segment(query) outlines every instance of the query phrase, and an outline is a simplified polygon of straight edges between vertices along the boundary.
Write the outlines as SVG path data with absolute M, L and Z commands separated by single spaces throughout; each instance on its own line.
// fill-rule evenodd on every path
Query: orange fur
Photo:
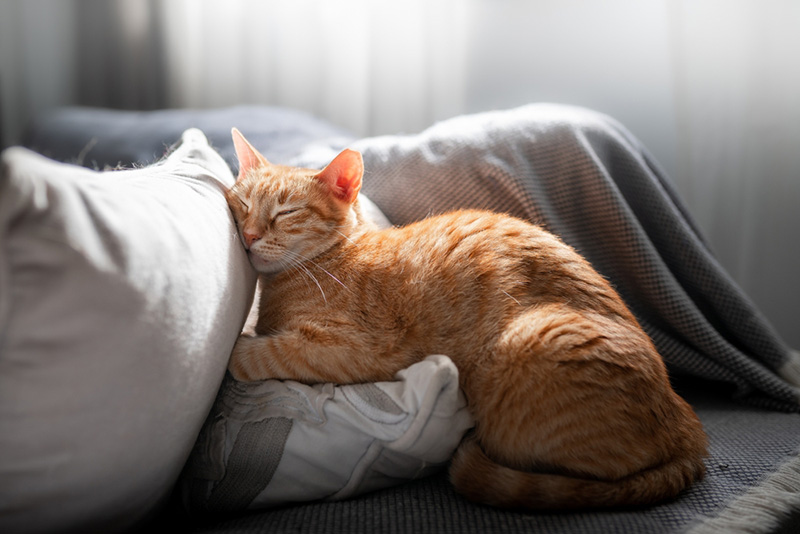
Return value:
M 362 217 L 357 198 L 363 170 L 360 155 L 346 150 L 322 171 L 271 165 L 234 130 L 241 167 L 239 179 L 226 196 L 254 265 L 261 273 L 262 290 L 256 336 L 239 338 L 228 366 L 235 379 L 249 381 L 273 378 L 317 382 L 353 383 L 392 379 L 395 373 L 433 353 L 448 354 L 459 370 L 460 383 L 476 421 L 476 428 L 455 453 L 450 472 L 454 487 L 469 499 L 498 506 L 533 509 L 563 509 L 643 505 L 671 498 L 703 476 L 707 440 L 695 413 L 670 387 L 665 366 L 651 341 L 610 284 L 568 245 L 536 225 L 502 214 L 469 210 L 434 216 L 401 228 L 378 230 Z

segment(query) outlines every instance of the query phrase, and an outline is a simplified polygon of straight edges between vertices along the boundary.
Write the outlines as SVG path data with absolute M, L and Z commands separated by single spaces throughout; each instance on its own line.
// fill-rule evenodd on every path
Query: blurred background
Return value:
M 747 292 L 791 345 L 800 347 L 800 35 L 800 2 L 789 0 L 342 0 L 0 0 L 0 141 L 4 147 L 19 142 L 31 118 L 57 106 L 78 105 L 145 110 L 175 107 L 205 108 L 247 104 L 286 106 L 306 110 L 363 136 L 420 131 L 436 121 L 459 114 L 512 107 L 532 102 L 556 102 L 590 107 L 615 117 L 644 142 L 672 179 L 724 267 Z

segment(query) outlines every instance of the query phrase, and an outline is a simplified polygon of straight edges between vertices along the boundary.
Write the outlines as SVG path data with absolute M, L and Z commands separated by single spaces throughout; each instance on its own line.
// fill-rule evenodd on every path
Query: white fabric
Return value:
M 255 277 L 240 244 L 222 192 L 235 178 L 199 130 L 186 130 L 179 148 L 159 163 L 143 169 L 100 172 L 54 162 L 19 147 L 3 152 L 0 185 L 0 528 L 1 532 L 82 531 L 113 531 L 129 527 L 155 509 L 169 493 L 188 456 L 225 373 L 227 360 L 251 301 Z
M 359 193 L 359 203 L 364 214 L 368 218 L 380 228 L 387 228 L 391 226 L 391 223 L 377 205 L 372 202 L 369 198 L 362 193 Z
M 194 513 L 255 509 L 315 499 L 340 499 L 391 486 L 403 481 L 428 475 L 446 465 L 465 432 L 474 425 L 464 397 L 458 386 L 458 371 L 450 359 L 441 355 L 434 355 L 396 374 L 396 381 L 338 386 L 330 384 L 306 385 L 291 381 L 272 380 L 247 384 L 228 379 L 223 387 L 193 454 L 183 482 L 184 499 Z M 230 459 L 243 444 L 242 430 L 246 425 L 279 419 L 285 420 L 284 434 L 250 435 L 248 441 L 259 440 L 258 454 L 250 454 L 244 463 L 235 463 Z M 260 470 L 266 475 L 253 477 L 252 472 Z M 264 424 L 262 433 L 274 427 Z

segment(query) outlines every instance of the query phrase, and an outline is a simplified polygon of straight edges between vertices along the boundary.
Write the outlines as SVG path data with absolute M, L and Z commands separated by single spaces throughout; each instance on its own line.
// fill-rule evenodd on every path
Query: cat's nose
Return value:
M 246 247 L 249 249 L 253 243 L 259 239 L 260 237 L 259 235 L 246 232 L 243 232 L 243 236 L 245 243 Z

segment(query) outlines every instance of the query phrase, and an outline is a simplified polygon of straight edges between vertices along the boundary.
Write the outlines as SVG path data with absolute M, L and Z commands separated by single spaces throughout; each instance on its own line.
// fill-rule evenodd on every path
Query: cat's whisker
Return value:
M 344 283 L 328 271 L 316 263 L 311 260 L 307 260 L 313 264 L 324 272 L 332 279 L 338 283 L 345 289 L 348 291 L 351 291 Z
M 339 231 L 334 228 L 334 231 L 340 235 L 352 244 L 356 244 L 350 237 L 343 233 Z
M 294 275 L 299 275 L 303 280 L 307 287 L 309 286 L 306 274 L 301 267 L 303 266 L 299 263 L 294 261 L 282 262 L 285 267 L 284 271 L 290 272 Z
M 317 286 L 320 291 L 321 294 L 324 302 L 327 304 L 327 299 L 323 289 L 317 278 L 313 275 L 307 267 L 303 266 L 302 267 L 303 269 L 314 282 Z
M 521 304 L 517 299 L 512 296 L 507 292 L 505 290 L 501 290 L 502 293 L 504 294 L 519 305 L 521 306 Z
M 290 256 L 291 262 L 290 262 L 292 269 L 300 273 L 304 274 L 314 282 L 320 291 L 324 302 L 327 304 L 327 299 L 323 289 L 317 278 L 313 274 L 304 264 L 296 259 Z M 289 251 L 285 251 L 288 253 Z
M 299 253 L 292 251 L 285 251 L 297 258 L 300 258 L 306 262 L 310 263 L 317 267 L 325 273 L 332 279 L 341 285 L 345 290 L 352 291 L 344 283 L 324 268 L 322 267 L 311 259 Z

